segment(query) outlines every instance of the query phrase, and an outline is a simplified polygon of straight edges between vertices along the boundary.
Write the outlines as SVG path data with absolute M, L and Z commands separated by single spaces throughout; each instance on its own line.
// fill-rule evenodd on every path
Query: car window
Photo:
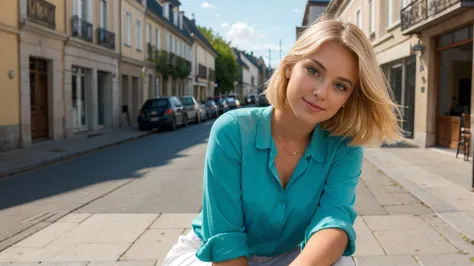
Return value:
M 194 103 L 193 99 L 190 97 L 185 97 L 181 98 L 181 101 L 183 105 L 193 105 Z
M 226 100 L 229 102 L 235 102 L 235 99 L 233 98 L 227 98 Z
M 169 103 L 167 99 L 153 99 L 151 100 L 147 100 L 143 106 L 144 109 L 155 108 L 167 108 L 169 105 Z

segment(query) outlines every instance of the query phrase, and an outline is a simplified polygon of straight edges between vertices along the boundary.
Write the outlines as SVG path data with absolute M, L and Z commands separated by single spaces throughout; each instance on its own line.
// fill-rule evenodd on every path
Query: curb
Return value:
M 10 169 L 2 172 L 0 172 L 0 179 L 12 176 L 30 171 L 59 162 L 63 161 L 80 156 L 109 147 L 127 142 L 145 137 L 155 133 L 157 131 L 153 130 L 140 135 L 130 137 L 113 142 L 102 145 L 85 150 L 58 156 L 54 158 L 45 160 L 40 162 L 36 162 L 25 166 L 18 167 L 14 169 Z

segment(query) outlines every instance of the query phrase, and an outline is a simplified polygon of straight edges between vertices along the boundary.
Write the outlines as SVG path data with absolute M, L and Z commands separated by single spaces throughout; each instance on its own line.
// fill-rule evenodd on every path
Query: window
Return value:
M 178 13 L 177 11 L 173 11 L 173 24 L 177 26 L 178 26 Z
M 126 15 L 127 22 L 126 27 L 126 31 L 127 31 L 125 35 L 126 35 L 125 45 L 126 43 L 129 46 L 131 46 L 131 14 L 127 12 Z
M 167 46 L 168 46 L 167 48 L 168 52 L 172 52 L 172 38 L 171 34 L 168 34 L 168 39 Z
M 100 0 L 100 27 L 103 29 L 107 29 L 107 4 L 106 0 Z
M 136 34 L 136 46 L 137 44 L 136 49 L 139 51 L 143 50 L 142 49 L 141 31 L 141 24 L 140 20 L 137 19 L 136 24 L 137 33 Z
M 388 20 L 387 22 L 387 26 L 391 26 L 392 22 L 392 0 L 387 0 L 387 16 Z
M 375 0 L 370 0 L 370 26 L 371 32 L 375 32 Z
M 360 8 L 356 13 L 356 23 L 359 28 L 362 28 L 361 12 Z
M 157 29 L 155 30 L 156 34 L 156 44 L 155 44 L 157 49 L 160 49 L 160 31 Z
M 402 0 L 402 8 L 406 7 L 407 3 L 407 0 Z
M 146 42 L 147 44 L 151 44 L 151 28 L 150 24 L 146 24 Z
M 164 3 L 163 10 L 164 14 L 163 14 L 166 19 L 169 19 L 169 7 L 170 3 Z

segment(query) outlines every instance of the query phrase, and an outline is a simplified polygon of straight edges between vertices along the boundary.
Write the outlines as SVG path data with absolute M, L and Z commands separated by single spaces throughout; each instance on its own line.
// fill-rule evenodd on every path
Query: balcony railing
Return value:
M 93 32 L 92 28 L 92 24 L 83 19 L 80 18 L 76 15 L 72 17 L 72 36 L 75 36 L 89 42 L 92 42 L 93 38 L 92 32 Z
M 107 30 L 102 28 L 98 28 L 97 30 L 98 36 L 98 44 L 102 46 L 110 49 L 115 50 L 115 33 L 107 31 Z
M 203 79 L 207 79 L 207 68 L 204 66 L 200 64 L 197 66 L 199 67 L 198 70 L 198 77 Z
M 413 0 L 412 2 L 401 10 L 401 27 L 402 31 L 415 25 L 430 17 L 440 13 L 445 10 L 457 4 L 461 3 L 461 6 L 474 6 L 474 0 Z
M 27 5 L 27 18 L 35 22 L 49 28 L 54 29 L 56 28 L 55 17 L 55 5 L 52 4 L 44 0 L 28 0 Z

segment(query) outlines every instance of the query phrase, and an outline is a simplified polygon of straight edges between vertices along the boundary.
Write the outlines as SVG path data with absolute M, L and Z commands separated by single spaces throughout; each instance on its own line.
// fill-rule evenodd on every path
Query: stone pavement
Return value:
M 0 266 L 28 265 L 58 266 L 103 265 L 161 265 L 166 253 L 176 241 L 178 236 L 188 232 L 191 221 L 196 214 L 190 213 L 135 214 L 72 213 L 65 216 L 52 225 L 0 252 Z M 474 265 L 471 259 L 474 255 L 474 247 L 467 236 L 450 226 L 434 211 L 411 194 L 401 183 L 394 180 L 369 162 L 365 160 L 362 179 L 357 189 L 357 199 L 356 208 L 359 214 L 355 226 L 358 235 L 357 242 L 357 250 L 354 257 L 358 266 L 394 265 L 419 266 Z
M 111 129 L 102 130 L 97 132 L 79 134 L 69 139 L 57 140 L 50 140 L 28 146 L 27 148 L 4 152 L 0 152 L 0 178 L 30 170 L 56 162 L 67 159 L 106 147 L 142 137 L 153 133 L 153 131 L 146 131 L 142 132 L 133 126 L 129 128 Z

